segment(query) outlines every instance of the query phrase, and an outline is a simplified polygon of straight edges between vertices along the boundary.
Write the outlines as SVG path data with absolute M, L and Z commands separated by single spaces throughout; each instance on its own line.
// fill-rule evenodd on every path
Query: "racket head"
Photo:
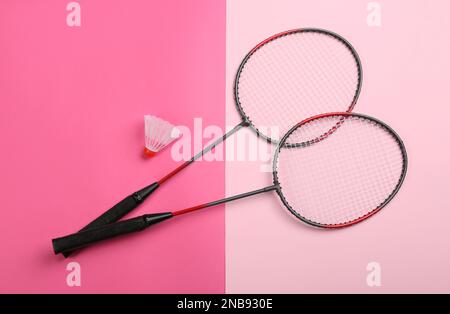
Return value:
M 351 226 L 372 216 L 386 206 L 398 192 L 406 176 L 408 160 L 404 143 L 395 131 L 385 123 L 375 118 L 361 114 L 342 112 L 321 114 L 307 119 L 296 125 L 284 135 L 276 149 L 273 162 L 273 175 L 278 194 L 283 204 L 295 217 L 312 226 L 331 229 Z M 287 141 L 301 142 L 303 146 L 293 145 L 285 145 Z
M 355 49 L 345 38 L 331 31 L 315 28 L 304 28 L 286 31 L 275 35 L 265 40 L 252 49 L 245 57 L 238 68 L 234 84 L 234 95 L 236 107 L 243 121 L 247 123 L 258 135 L 273 143 L 278 143 L 283 135 L 294 125 L 303 119 L 325 112 L 348 112 L 352 111 L 360 94 L 362 83 L 362 68 L 360 59 Z M 279 134 L 268 134 L 268 128 L 279 126 Z

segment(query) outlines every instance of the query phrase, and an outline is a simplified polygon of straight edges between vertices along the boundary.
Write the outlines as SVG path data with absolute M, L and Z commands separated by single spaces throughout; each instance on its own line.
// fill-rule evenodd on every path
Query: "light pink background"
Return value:
M 0 292 L 53 292 L 64 293 L 93 292 L 190 293 L 203 292 L 216 293 L 224 291 L 224 216 L 223 207 L 176 219 L 147 232 L 111 241 L 86 250 L 68 260 L 53 255 L 50 240 L 77 230 L 128 194 L 159 178 L 175 166 L 168 149 L 152 160 L 142 158 L 143 144 L 143 114 L 154 114 L 175 123 L 192 127 L 193 117 L 203 117 L 203 124 L 224 126 L 225 78 L 225 2 L 204 0 L 186 1 L 81 1 L 81 28 L 66 26 L 66 6 L 69 1 L 24 1 L 2 0 L 0 4 L 0 140 L 2 148 L 0 156 L 1 190 Z M 154 194 L 148 202 L 131 215 L 176 209 L 224 196 L 224 164 L 203 162 L 192 166 Z M 81 287 L 70 288 L 66 284 L 66 266 L 71 260 L 81 264 Z M 210 182 L 199 178 L 215 178 Z
M 368 1 L 354 0 L 349 1 L 249 0 L 227 0 L 227 124 L 233 125 L 239 120 L 235 110 L 231 91 L 235 71 L 244 55 L 258 42 L 277 32 L 300 27 L 317 27 L 333 30 L 348 39 L 360 54 L 364 71 L 363 90 L 355 111 L 365 113 L 379 118 L 395 128 L 404 140 L 409 156 L 408 176 L 398 196 L 381 212 L 367 221 L 348 229 L 328 232 L 313 229 L 293 219 L 278 201 L 276 194 L 260 196 L 226 205 L 226 289 L 228 293 L 327 292 L 450 292 L 450 210 L 448 194 L 450 173 L 450 151 L 447 144 L 450 131 L 449 115 L 448 76 L 450 69 L 448 35 L 450 28 L 448 1 L 378 1 L 382 7 L 382 27 L 369 27 L 366 22 Z M 271 184 L 271 174 L 260 172 L 259 163 L 228 162 L 226 169 L 226 193 L 230 195 Z M 366 267 L 369 262 L 378 262 L 381 267 L 381 287 L 368 288 Z
M 2 218 L 0 222 L 0 292 L 52 292 L 67 293 L 90 292 L 224 292 L 226 270 L 226 292 L 450 292 L 449 202 L 447 198 L 450 152 L 445 145 L 450 129 L 448 103 L 448 74 L 450 69 L 448 37 L 449 23 L 447 15 L 450 7 L 447 1 L 378 1 L 382 6 L 382 27 L 367 27 L 367 1 L 228 0 L 226 8 L 223 0 L 161 1 L 80 1 L 82 12 L 82 28 L 71 28 L 66 25 L 66 1 L 0 1 L 0 137 L 2 148 L 0 159 Z M 143 114 L 155 114 L 178 124 L 192 126 L 193 117 L 203 117 L 203 125 L 224 125 L 225 107 L 228 126 L 239 121 L 233 104 L 231 87 L 239 61 L 256 43 L 279 31 L 306 26 L 328 28 L 341 34 L 353 43 L 361 57 L 364 70 L 363 90 L 356 111 L 376 116 L 394 127 L 406 142 L 410 160 L 408 177 L 397 198 L 376 217 L 350 229 L 328 232 L 312 229 L 293 219 L 281 206 L 275 195 L 264 195 L 227 205 L 225 230 L 223 208 L 207 210 L 159 225 L 142 234 L 111 241 L 86 250 L 68 260 L 53 256 L 49 239 L 74 231 L 131 192 L 157 179 L 175 166 L 168 149 L 150 161 L 142 158 Z M 219 162 L 201 162 L 186 170 L 158 191 L 132 215 L 175 209 L 222 197 L 224 193 L 224 164 Z M 260 163 L 227 162 L 226 193 L 230 195 L 271 184 L 270 174 L 261 172 Z M 373 261 L 380 263 L 382 270 L 382 287 L 372 289 L 366 285 L 366 265 Z M 72 260 L 81 264 L 82 287 L 69 288 L 66 284 L 66 264 Z

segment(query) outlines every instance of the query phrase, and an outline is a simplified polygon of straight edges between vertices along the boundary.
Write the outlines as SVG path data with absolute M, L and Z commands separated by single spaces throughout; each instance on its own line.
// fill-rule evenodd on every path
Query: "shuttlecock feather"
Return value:
M 145 129 L 145 147 L 144 152 L 147 156 L 152 157 L 158 152 L 168 145 L 176 139 L 181 135 L 179 130 L 175 126 L 168 122 L 158 117 L 150 115 L 144 115 Z

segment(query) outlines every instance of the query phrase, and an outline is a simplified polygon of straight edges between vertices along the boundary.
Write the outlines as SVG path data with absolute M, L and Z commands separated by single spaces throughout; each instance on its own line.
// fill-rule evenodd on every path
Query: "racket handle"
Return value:
M 130 219 L 106 225 L 101 226 L 58 238 L 52 240 L 53 247 L 55 254 L 62 253 L 75 250 L 82 247 L 90 245 L 97 242 L 118 236 L 142 230 L 150 226 L 170 218 L 173 217 L 172 213 L 168 212 L 162 213 L 145 215 Z
M 100 216 L 84 227 L 79 231 L 79 232 L 109 224 L 114 223 L 127 214 L 135 208 L 141 203 L 152 193 L 160 186 L 156 182 L 130 195 L 105 212 Z M 62 254 L 67 258 L 73 252 L 67 251 Z

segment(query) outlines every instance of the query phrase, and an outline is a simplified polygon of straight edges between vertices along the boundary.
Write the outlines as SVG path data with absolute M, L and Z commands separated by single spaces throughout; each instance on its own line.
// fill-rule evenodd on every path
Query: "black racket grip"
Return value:
M 124 216 L 130 212 L 146 199 L 150 194 L 156 190 L 159 186 L 157 182 L 156 182 L 130 195 L 105 212 L 80 230 L 79 232 L 109 224 L 113 223 L 117 221 Z M 73 252 L 68 251 L 62 254 L 67 258 Z
M 55 254 L 76 250 L 77 249 L 104 240 L 118 236 L 142 230 L 152 225 L 170 218 L 174 216 L 169 212 L 167 213 L 162 213 L 145 215 L 130 219 L 82 231 L 64 237 L 56 238 L 52 240 L 53 247 Z

